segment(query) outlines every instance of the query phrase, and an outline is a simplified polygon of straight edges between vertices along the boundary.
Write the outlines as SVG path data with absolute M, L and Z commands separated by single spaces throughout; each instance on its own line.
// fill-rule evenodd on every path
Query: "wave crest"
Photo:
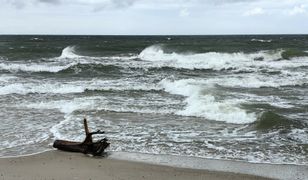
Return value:
M 256 39 L 254 38 L 250 40 L 253 42 L 257 42 L 268 43 L 272 42 L 272 39 L 265 40 L 263 39 Z
M 78 58 L 83 56 L 80 56 L 76 54 L 75 55 L 75 51 L 76 47 L 74 46 L 69 46 L 67 47 L 62 50 L 62 54 L 61 54 L 60 58 Z
M 262 113 L 262 114 L 254 124 L 255 128 L 259 130 L 269 130 L 282 128 L 285 129 L 293 129 L 289 127 L 295 127 L 299 128 L 305 125 L 295 120 L 290 120 L 283 116 L 270 111 L 269 111 Z
M 212 69 L 216 70 L 231 69 L 241 69 L 246 68 L 252 66 L 257 66 L 262 63 L 257 62 L 264 61 L 274 61 L 282 59 L 281 53 L 282 55 L 283 50 L 271 51 L 262 51 L 254 53 L 246 54 L 242 52 L 232 53 L 210 52 L 205 53 L 187 54 L 182 54 L 174 52 L 172 53 L 165 53 L 163 47 L 159 45 L 154 45 L 144 49 L 139 55 L 138 58 L 142 60 L 155 62 L 158 63 L 162 63 L 162 66 L 169 66 L 178 68 L 195 69 Z
M 192 79 L 188 79 L 182 80 L 172 81 L 165 79 L 160 82 L 160 86 L 162 86 L 168 93 L 179 95 L 186 96 L 185 103 L 186 101 L 186 105 L 184 109 L 175 113 L 183 116 L 188 116 L 203 117 L 209 120 L 221 121 L 229 123 L 240 124 L 245 124 L 254 122 L 256 119 L 256 115 L 253 113 L 248 113 L 244 110 L 239 107 L 239 102 L 235 100 L 227 100 L 217 101 L 210 93 L 205 91 L 211 91 L 207 85 L 205 89 L 205 87 L 197 81 Z
M 58 82 L 41 82 L 43 81 L 28 83 L 16 82 L 11 84 L 3 85 L 0 89 L 0 95 L 16 94 L 20 94 L 24 95 L 32 93 L 43 94 L 61 94 L 82 93 L 92 91 L 154 91 L 158 91 L 162 89 L 151 84 L 141 84 L 132 80 L 124 82 L 120 80 L 100 80 L 94 79 L 90 81 L 78 81 L 62 83 Z
M 47 63 L 41 64 L 33 63 L 29 64 L 11 63 L 0 63 L 0 69 L 9 71 L 13 72 L 17 71 L 30 72 L 53 72 L 53 73 L 61 71 L 66 69 L 74 65 L 75 65 L 75 63 L 71 63 L 66 65 L 60 65 L 53 63 Z

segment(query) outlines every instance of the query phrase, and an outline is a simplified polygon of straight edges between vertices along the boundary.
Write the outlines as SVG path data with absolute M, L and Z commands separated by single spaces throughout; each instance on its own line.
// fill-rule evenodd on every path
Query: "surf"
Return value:
M 220 121 L 228 123 L 241 124 L 248 124 L 253 122 L 257 119 L 255 113 L 250 113 L 240 108 L 240 102 L 236 100 L 227 99 L 218 101 L 211 93 L 211 85 L 204 85 L 196 80 L 191 79 L 181 80 L 173 80 L 164 79 L 159 83 L 164 89 L 166 91 L 172 94 L 180 95 L 186 97 L 185 101 L 186 105 L 183 109 L 176 112 L 175 114 L 185 116 L 190 116 L 201 117 L 205 118 L 209 120 Z

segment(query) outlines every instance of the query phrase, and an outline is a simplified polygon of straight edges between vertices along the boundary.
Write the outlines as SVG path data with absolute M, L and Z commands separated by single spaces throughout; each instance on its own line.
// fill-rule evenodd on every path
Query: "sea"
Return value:
M 111 144 L 107 152 L 124 152 L 171 155 L 277 164 L 295 164 L 308 165 L 308 35 L 253 35 L 199 36 L 98 36 L 0 35 L 0 157 L 17 156 L 26 155 L 51 150 L 54 140 L 61 139 L 80 141 L 84 140 L 83 118 L 87 117 L 90 130 L 102 130 L 106 133 L 95 138 L 107 137 Z

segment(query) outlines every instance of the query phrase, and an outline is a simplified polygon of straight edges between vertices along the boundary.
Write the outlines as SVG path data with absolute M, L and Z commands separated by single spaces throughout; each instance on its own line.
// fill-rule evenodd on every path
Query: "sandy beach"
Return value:
M 87 180 L 102 179 L 107 180 L 124 179 L 128 180 L 151 179 L 155 180 L 160 179 L 184 179 L 182 180 L 191 179 L 205 179 L 216 180 L 241 179 L 246 180 L 267 179 L 267 178 L 249 175 L 226 172 L 220 172 L 173 167 L 161 165 L 148 164 L 140 162 L 127 161 L 108 158 L 96 158 L 76 153 L 69 153 L 58 151 L 51 151 L 29 156 L 6 158 L 0 158 L 0 173 L 1 171 L 0 179 L 3 180 L 28 179 L 77 179 Z

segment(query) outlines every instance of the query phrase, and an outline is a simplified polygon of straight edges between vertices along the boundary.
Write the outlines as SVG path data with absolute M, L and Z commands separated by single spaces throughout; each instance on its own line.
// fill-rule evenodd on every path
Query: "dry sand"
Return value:
M 168 179 L 169 180 L 191 180 L 195 179 L 204 180 L 206 179 L 211 180 L 246 180 L 267 179 L 251 175 L 237 174 L 228 172 L 221 172 L 172 167 L 160 165 L 148 164 L 144 163 L 106 158 L 96 158 L 76 153 L 70 153 L 58 151 L 51 151 L 29 156 L 6 158 L 0 158 L 0 180 L 13 180 L 17 179 L 34 180 L 44 179 L 49 180 L 56 180 L 60 179 L 67 180 L 71 179 L 76 180 L 139 180 L 143 179 L 160 180 Z

